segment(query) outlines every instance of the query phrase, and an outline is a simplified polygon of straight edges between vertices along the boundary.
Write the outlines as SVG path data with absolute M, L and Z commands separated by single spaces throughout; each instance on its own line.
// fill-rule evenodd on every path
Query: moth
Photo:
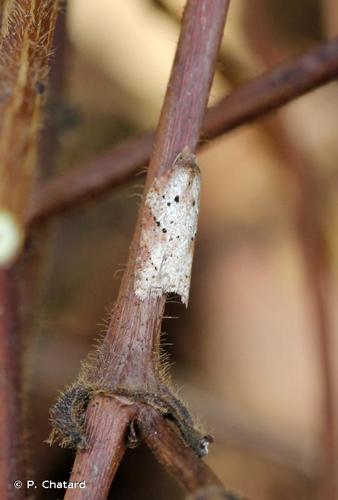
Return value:
M 140 239 L 140 250 L 136 261 L 135 284 L 135 295 L 142 300 L 149 296 L 159 296 L 163 294 L 174 293 L 178 294 L 184 304 L 188 304 L 191 270 L 200 203 L 200 171 L 197 165 L 195 156 L 186 147 L 176 158 L 170 171 L 155 179 L 147 192 L 145 202 Z

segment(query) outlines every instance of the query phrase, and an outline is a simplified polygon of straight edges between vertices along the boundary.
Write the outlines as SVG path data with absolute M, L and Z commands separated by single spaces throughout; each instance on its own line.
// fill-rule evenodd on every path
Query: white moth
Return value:
M 146 196 L 140 240 L 140 251 L 136 262 L 135 285 L 135 295 L 142 300 L 150 296 L 158 296 L 168 293 L 177 293 L 186 306 L 188 302 L 193 252 L 198 220 L 200 193 L 200 171 L 196 163 L 195 156 L 186 148 L 177 157 L 170 172 L 154 180 Z

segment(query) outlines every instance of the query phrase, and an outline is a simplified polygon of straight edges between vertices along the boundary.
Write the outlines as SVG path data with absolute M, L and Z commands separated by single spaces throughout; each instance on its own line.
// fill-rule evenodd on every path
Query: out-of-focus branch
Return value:
M 281 64 L 275 68 L 240 86 L 216 105 L 208 110 L 203 127 L 205 138 L 211 139 L 272 111 L 300 96 L 336 78 L 338 74 L 338 39 L 333 39 L 292 60 Z M 32 223 L 76 206 L 129 180 L 143 167 L 148 163 L 152 149 L 154 136 L 152 132 L 138 137 L 128 139 L 110 151 L 93 159 L 83 166 L 75 168 L 40 186 L 36 191 L 30 207 L 28 222 Z
M 28 221 L 31 224 L 74 207 L 106 192 L 113 187 L 123 184 L 128 181 L 143 167 L 148 163 L 153 146 L 154 134 L 150 133 L 127 139 L 109 151 L 91 160 L 83 166 L 75 168 L 68 172 L 56 176 L 52 179 L 40 184 L 37 188 L 31 200 Z
M 337 404 L 331 353 L 333 345 L 333 333 L 330 324 L 330 314 L 328 296 L 330 288 L 330 269 L 322 220 L 321 205 L 321 192 L 310 161 L 305 152 L 289 135 L 281 117 L 277 115 L 267 126 L 271 139 L 288 166 L 293 177 L 297 190 L 297 207 L 295 215 L 295 223 L 300 243 L 308 285 L 308 292 L 313 312 L 314 324 L 321 370 L 323 422 L 322 460 L 319 473 L 318 490 L 318 500 L 336 500 L 338 492 L 337 474 L 338 458 L 338 453 L 336 413 Z M 245 22 L 246 29 L 249 34 L 251 44 L 269 66 L 280 56 L 282 47 L 275 44 L 273 35 L 267 15 L 267 10 L 263 2 L 257 2 L 248 6 Z M 260 21 L 253 32 L 251 20 L 253 15 Z
M 28 201 L 32 185 L 36 163 L 37 141 L 41 120 L 41 112 L 48 73 L 48 61 L 51 49 L 58 8 L 58 0 L 17 0 L 4 2 L 2 23 L 2 38 L 0 44 L 0 211 L 0 266 L 6 265 L 14 260 L 19 252 L 24 238 Z
M 14 480 L 25 481 L 25 453 L 22 440 L 23 432 L 21 416 L 21 396 L 20 392 L 21 378 L 21 361 L 20 342 L 18 338 L 18 332 L 17 289 L 14 269 L 0 269 L 0 402 L 0 440 L 1 444 L 0 451 L 0 488 L 2 499 L 24 499 L 24 490 L 14 489 Z
M 322 453 L 323 457 L 321 469 L 319 472 L 320 480 L 318 499 L 323 500 L 336 500 L 338 492 L 337 476 L 338 458 L 337 427 L 336 415 L 337 401 L 332 354 L 333 338 L 330 322 L 329 294 L 330 288 L 330 268 L 329 264 L 323 226 L 320 217 L 316 185 L 308 169 L 304 170 L 302 166 L 308 166 L 300 161 L 299 169 L 296 173 L 296 179 L 299 184 L 299 205 L 297 217 L 297 226 L 300 238 L 309 288 L 310 298 L 315 316 L 315 322 L 321 371 L 323 420 L 323 443 Z
M 159 337 L 167 290 L 159 286 L 155 293 L 150 292 L 141 297 L 137 290 L 137 262 L 144 261 L 145 257 L 141 237 L 147 227 L 157 227 L 153 219 L 149 217 L 149 207 L 144 200 L 141 206 L 128 261 L 117 300 L 106 336 L 98 350 L 97 357 L 80 382 L 98 387 L 99 393 L 114 395 L 123 393 L 128 402 L 148 404 L 158 411 L 160 407 L 167 404 L 169 399 L 174 404 L 179 404 L 161 378 L 160 369 Z M 154 180 L 164 183 L 170 179 L 177 155 L 188 147 L 191 153 L 196 150 L 222 35 L 229 2 L 225 0 L 211 0 L 207 2 L 188 0 L 183 17 L 181 34 L 155 140 L 155 146 L 146 181 L 146 191 L 158 185 Z M 123 452 L 122 444 L 127 426 L 121 425 L 114 433 L 114 438 L 119 445 L 119 451 L 113 446 L 106 447 L 92 446 L 87 450 L 78 452 L 71 478 L 78 477 L 76 465 L 81 463 L 81 470 L 86 472 L 85 478 L 90 486 L 96 482 L 96 463 L 107 464 L 104 469 L 105 478 L 101 476 L 102 488 L 90 487 L 86 491 L 87 498 L 106 499 L 113 474 L 108 465 L 121 459 Z M 103 408 L 102 397 L 93 398 L 101 405 L 101 410 L 96 412 L 91 405 L 87 415 L 87 427 L 91 435 L 108 437 L 107 419 L 121 421 L 121 408 L 110 403 L 110 407 Z M 73 490 L 72 498 L 84 498 L 78 490 Z M 187 411 L 180 406 L 180 417 L 187 418 Z M 189 203 L 189 211 L 193 213 L 193 206 Z M 168 245 L 164 237 L 163 244 L 165 249 Z M 164 228 L 159 230 L 163 234 L 168 231 Z M 149 249 L 153 243 L 149 241 Z
M 0 460 L 0 490 L 3 498 L 23 498 L 25 489 L 15 489 L 14 481 L 25 481 L 25 446 L 22 438 L 23 430 L 21 396 L 21 359 L 18 318 L 19 311 L 16 271 L 15 267 L 4 267 L 11 263 L 20 250 L 24 234 L 24 222 L 27 218 L 27 205 L 34 173 L 38 131 L 40 126 L 40 116 L 48 69 L 48 61 L 58 9 L 58 0 L 5 0 L 1 6 L 0 71 L 0 316 L 0 364 L 1 368 L 0 387 L 0 440 L 2 444 Z
M 330 269 L 322 219 L 320 199 L 323 195 L 317 183 L 310 164 L 305 154 L 292 140 L 288 135 L 281 120 L 277 119 L 271 124 L 270 129 L 275 144 L 280 148 L 280 152 L 287 162 L 297 188 L 297 204 L 295 218 L 295 227 L 298 234 L 304 261 L 304 265 L 308 286 L 308 292 L 313 312 L 314 324 L 321 370 L 323 421 L 323 444 L 319 486 L 319 500 L 335 500 L 337 496 L 337 487 L 336 482 L 338 459 L 338 445 L 336 441 L 336 393 L 331 355 L 333 344 L 333 338 L 330 323 L 329 301 L 330 279 Z

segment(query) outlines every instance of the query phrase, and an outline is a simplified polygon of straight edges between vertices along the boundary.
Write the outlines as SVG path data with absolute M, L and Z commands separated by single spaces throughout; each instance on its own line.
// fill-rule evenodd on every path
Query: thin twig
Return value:
M 208 110 L 203 128 L 205 137 L 211 139 L 272 111 L 300 96 L 336 78 L 338 74 L 338 39 L 336 38 L 292 60 L 281 64 L 238 88 L 213 107 Z M 110 151 L 90 161 L 83 166 L 75 168 L 40 186 L 33 197 L 29 214 L 29 222 L 32 223 L 76 206 L 129 180 L 143 167 L 148 163 L 151 154 L 154 136 L 152 132 L 135 138 L 128 139 Z
M 13 2 L 6 1 L 2 27 L 2 36 L 0 47 L 0 211 L 0 267 L 9 264 L 16 258 L 21 248 L 24 238 L 28 201 L 33 181 L 36 164 L 37 140 L 41 123 L 41 112 L 48 73 L 48 61 L 51 49 L 58 8 L 58 0 L 17 0 Z
M 181 34 L 155 141 L 155 147 L 147 177 L 146 190 L 153 186 L 154 178 L 162 180 L 171 173 L 176 156 L 187 147 L 193 152 L 196 150 L 222 35 L 228 6 L 228 0 L 211 0 L 207 2 L 188 0 L 183 18 Z M 136 292 L 136 262 L 144 258 L 142 254 L 141 235 L 146 225 L 150 223 L 147 217 L 147 207 L 143 201 L 131 247 L 130 255 L 110 324 L 105 338 L 98 351 L 98 362 L 93 365 L 89 377 L 93 385 L 98 384 L 104 394 L 106 387 L 111 387 L 111 393 L 126 388 L 125 393 L 137 400 L 138 394 L 146 389 L 149 398 L 156 399 L 162 385 L 162 395 L 168 396 L 169 390 L 165 390 L 160 375 L 159 337 L 166 296 L 166 291 L 161 289 L 155 294 L 148 294 L 141 299 Z M 116 459 L 116 450 L 112 447 L 94 447 L 86 451 L 79 451 L 76 463 L 81 462 L 82 470 L 86 471 L 86 480 L 90 486 L 95 483 L 95 464 L 102 463 L 109 464 Z M 107 412 L 113 421 L 119 418 L 119 407 L 106 412 L 88 412 L 87 417 L 87 425 L 93 435 L 100 436 L 106 428 Z M 112 479 L 113 474 L 109 470 L 109 475 L 103 480 L 104 488 L 95 489 L 95 496 L 90 497 L 98 500 L 105 498 L 107 493 L 107 486 Z M 125 433 L 125 425 L 115 431 L 115 439 L 121 444 Z M 74 490 L 72 498 L 80 498 L 80 493 Z M 77 476 L 77 471 L 73 470 L 71 481 Z M 92 491 L 90 487 L 86 494 L 90 495 Z M 118 460 L 123 455 L 119 451 Z M 108 474 L 108 470 L 106 466 L 104 474 Z

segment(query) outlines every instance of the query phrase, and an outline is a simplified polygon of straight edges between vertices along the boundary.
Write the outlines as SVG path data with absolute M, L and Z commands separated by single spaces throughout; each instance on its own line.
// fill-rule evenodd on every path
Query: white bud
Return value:
M 13 215 L 9 211 L 0 210 L 0 266 L 6 266 L 10 264 L 15 258 L 20 250 L 23 240 L 23 233 L 17 221 Z

